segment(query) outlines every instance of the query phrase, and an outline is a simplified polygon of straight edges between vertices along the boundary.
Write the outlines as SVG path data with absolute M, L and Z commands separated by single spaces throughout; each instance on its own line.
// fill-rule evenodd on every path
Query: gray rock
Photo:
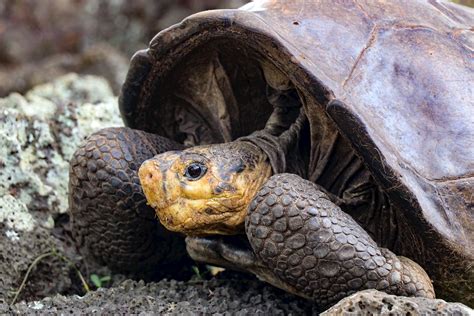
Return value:
M 221 280 L 179 282 L 172 280 L 164 280 L 145 284 L 143 281 L 137 282 L 128 280 L 116 287 L 108 289 L 101 289 L 89 293 L 83 297 L 73 296 L 66 297 L 58 295 L 38 301 L 28 302 L 23 302 L 9 308 L 5 305 L 0 305 L 0 314 L 9 313 L 21 315 L 34 313 L 45 314 L 82 314 L 119 315 L 142 314 L 151 315 L 294 315 L 305 315 L 318 314 L 311 303 L 283 292 L 256 280 L 245 280 L 241 278 L 233 278 Z
M 103 127 L 122 125 L 115 99 L 107 82 L 98 77 L 69 74 L 50 83 L 38 86 L 24 95 L 12 94 L 0 100 L 0 299 L 0 303 L 9 302 L 14 295 L 31 263 L 42 254 L 49 252 L 53 249 L 63 254 L 68 252 L 62 241 L 52 235 L 56 217 L 66 212 L 68 205 L 67 192 L 69 160 L 78 144 L 89 134 Z M 35 266 L 21 297 L 43 297 L 52 293 L 62 293 L 71 287 L 70 268 L 67 263 L 55 256 L 49 256 Z M 76 256 L 73 252 L 70 257 Z
M 51 83 L 38 86 L 23 96 L 14 93 L 0 101 L 0 165 L 2 169 L 0 176 L 0 196 L 10 200 L 12 196 L 21 202 L 30 210 L 46 210 L 51 214 L 67 212 L 67 191 L 69 160 L 79 143 L 89 134 L 101 128 L 122 125 L 115 99 L 109 86 L 105 80 L 91 76 L 80 77 L 71 73 Z M 22 217 L 22 228 L 27 229 L 26 218 Z M 51 222 L 42 224 L 52 226 Z
M 365 290 L 354 294 L 343 299 L 335 305 L 320 315 L 474 315 L 474 310 L 460 303 L 449 303 L 440 299 L 432 299 L 416 297 L 406 297 L 390 295 L 376 290 Z

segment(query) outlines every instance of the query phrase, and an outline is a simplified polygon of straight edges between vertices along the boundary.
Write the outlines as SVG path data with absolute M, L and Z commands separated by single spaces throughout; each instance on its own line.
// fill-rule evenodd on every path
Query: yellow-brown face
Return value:
M 144 162 L 139 170 L 139 176 L 148 204 L 154 208 L 161 222 L 167 229 L 191 235 L 222 234 L 231 234 L 239 232 L 243 227 L 248 205 L 261 186 L 271 175 L 271 167 L 265 154 L 258 148 L 250 143 L 242 142 L 195 147 L 181 151 L 166 152 Z

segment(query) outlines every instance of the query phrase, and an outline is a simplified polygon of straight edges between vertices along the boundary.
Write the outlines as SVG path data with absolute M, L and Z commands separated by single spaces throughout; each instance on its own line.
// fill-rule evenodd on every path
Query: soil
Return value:
M 103 288 L 89 293 L 83 297 L 75 295 L 67 297 L 59 295 L 28 303 L 24 302 L 9 307 L 5 304 L 0 305 L 0 314 L 9 313 L 21 315 L 34 312 L 44 314 L 76 314 L 83 313 L 90 314 L 97 313 L 105 315 L 114 314 L 149 314 L 172 315 L 207 315 L 211 314 L 238 315 L 316 315 L 317 311 L 311 303 L 274 288 L 250 277 L 237 274 L 233 274 L 206 280 L 191 279 L 187 281 L 165 280 L 147 283 L 139 281 L 126 280 L 118 286 L 107 289 Z

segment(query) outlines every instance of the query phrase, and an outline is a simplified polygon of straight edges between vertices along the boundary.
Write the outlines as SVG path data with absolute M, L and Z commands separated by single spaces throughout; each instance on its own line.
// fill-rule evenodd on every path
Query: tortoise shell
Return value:
M 307 178 L 333 191 L 332 185 L 343 167 L 337 167 L 352 159 L 359 159 L 389 200 L 389 207 L 371 233 L 377 235 L 376 240 L 403 255 L 409 256 L 422 265 L 433 279 L 438 294 L 472 304 L 473 300 L 467 293 L 473 293 L 474 273 L 470 267 L 474 259 L 474 56 L 474 10 L 450 3 L 433 0 L 387 1 L 282 1 L 254 1 L 237 10 L 218 10 L 199 13 L 159 33 L 145 50 L 135 53 L 119 100 L 122 116 L 128 126 L 169 137 L 187 145 L 227 142 L 264 127 L 274 105 L 269 97 L 269 91 L 295 90 L 309 120 L 306 150 Z M 355 218 L 363 222 L 363 214 L 354 214 Z

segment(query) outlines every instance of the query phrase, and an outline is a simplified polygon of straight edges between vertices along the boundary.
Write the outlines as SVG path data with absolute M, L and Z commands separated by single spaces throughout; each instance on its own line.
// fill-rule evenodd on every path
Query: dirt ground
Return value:
M 188 281 L 164 280 L 149 283 L 126 280 L 118 286 L 89 293 L 83 297 L 75 296 L 66 297 L 59 295 L 32 302 L 17 304 L 10 308 L 6 305 L 0 305 L 0 313 L 11 313 L 21 315 L 32 312 L 52 314 L 75 314 L 84 313 L 88 314 L 99 313 L 105 315 L 119 314 L 123 315 L 127 314 L 204 315 L 214 314 L 229 315 L 310 315 L 317 314 L 317 310 L 307 301 L 292 296 L 247 276 L 235 274 L 207 280 L 198 280 L 194 279 Z

